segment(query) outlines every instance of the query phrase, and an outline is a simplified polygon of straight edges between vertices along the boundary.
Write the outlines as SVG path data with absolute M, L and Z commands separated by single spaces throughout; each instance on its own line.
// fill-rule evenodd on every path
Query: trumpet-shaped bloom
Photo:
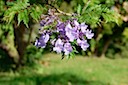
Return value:
M 76 38 L 77 39 L 79 34 L 77 33 L 79 32 L 76 27 L 72 27 L 70 23 L 67 23 L 69 24 L 65 27 L 66 35 L 69 39 L 69 41 L 73 42 Z
M 84 23 L 81 23 L 80 26 L 81 32 L 84 33 L 85 33 L 88 26 Z
M 79 27 L 79 23 L 75 18 L 74 21 L 73 20 L 75 27 Z
M 89 46 L 89 43 L 88 45 L 87 40 L 83 40 L 77 39 L 78 46 L 79 45 L 82 49 L 82 50 L 86 51 Z
M 42 34 L 40 38 L 36 40 L 35 45 L 35 46 L 43 48 L 45 48 L 46 44 L 47 43 L 49 39 L 49 35 L 48 34 L 44 35 L 46 34 Z
M 92 33 L 92 30 L 87 29 L 85 33 L 85 34 L 87 38 L 88 39 L 92 39 L 92 38 L 94 35 L 94 33 Z
M 63 44 L 64 44 L 61 39 L 58 39 L 55 43 L 55 48 L 54 46 L 53 51 L 57 51 L 55 52 L 60 53 L 63 51 Z
M 72 47 L 70 43 L 65 43 L 64 46 L 64 50 L 63 50 L 65 54 L 66 55 L 67 55 L 72 52 L 73 48 L 72 50 Z

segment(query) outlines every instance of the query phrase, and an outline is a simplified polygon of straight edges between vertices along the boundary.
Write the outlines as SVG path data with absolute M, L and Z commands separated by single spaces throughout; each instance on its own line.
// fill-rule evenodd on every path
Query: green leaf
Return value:
M 31 13 L 30 14 L 32 18 L 38 22 L 38 14 L 35 9 L 36 8 L 32 8 Z
M 28 29 L 29 15 L 28 17 L 29 14 L 27 10 L 27 9 L 20 11 L 19 10 L 18 19 L 18 26 L 22 20 Z
M 107 13 L 102 13 L 103 18 L 104 18 L 106 23 L 109 22 L 115 22 L 115 23 L 119 24 L 118 18 L 119 20 L 119 14 L 118 14 L 115 12 L 105 12 Z
M 38 21 L 38 20 L 40 17 L 43 11 L 43 9 L 41 5 L 34 5 L 30 10 L 31 14 L 30 12 L 30 16 L 35 20 L 36 20 L 37 23 Z
M 16 13 L 17 12 L 13 11 L 9 13 L 5 12 L 6 13 L 7 13 L 5 17 L 4 16 L 3 20 L 9 23 L 12 21 L 13 21 L 14 17 Z
M 23 20 L 24 23 L 25 23 L 25 25 L 27 26 L 27 23 L 28 23 L 29 19 L 28 19 L 28 13 L 26 12 L 25 11 L 27 11 L 27 9 L 26 8 L 30 5 L 28 2 L 29 2 L 29 0 L 17 0 L 16 2 L 14 2 L 14 4 L 12 6 L 10 6 L 10 8 L 7 9 L 7 10 L 5 11 L 5 13 L 4 13 L 4 18 L 3 19 L 5 21 L 9 23 L 12 22 L 14 19 L 15 14 L 20 13 L 18 14 L 18 26 L 20 23 Z M 25 10 L 24 12 L 23 10 Z M 24 15 L 23 13 L 25 13 Z M 23 11 L 23 13 L 22 12 Z M 24 18 L 24 19 L 23 19 Z
M 23 12 L 19 12 L 18 17 L 18 26 L 23 19 L 24 15 L 24 13 Z
M 9 18 L 9 23 L 12 21 L 14 17 L 16 12 L 14 11 L 9 14 L 10 17 Z
M 25 11 L 24 9 L 23 21 L 27 28 L 28 28 L 28 26 L 29 18 L 27 8 Z
M 80 14 L 81 14 L 81 10 L 82 8 L 80 4 L 79 4 L 77 8 L 77 13 Z

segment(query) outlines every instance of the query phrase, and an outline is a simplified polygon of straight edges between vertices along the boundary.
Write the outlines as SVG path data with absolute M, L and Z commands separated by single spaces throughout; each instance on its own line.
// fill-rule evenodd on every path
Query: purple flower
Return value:
M 83 34 L 80 30 L 79 35 L 80 40 L 81 39 L 84 39 L 84 32 Z M 77 39 L 78 39 L 78 38 L 77 37 Z
M 75 18 L 74 21 L 73 21 L 75 26 L 78 27 L 79 25 L 79 24 Z
M 79 35 L 80 31 L 76 28 L 78 27 L 73 27 L 72 31 L 72 35 L 76 38 L 74 39 L 78 39 L 79 37 Z
M 45 25 L 47 25 L 51 24 L 55 21 L 56 17 L 54 16 L 50 16 L 46 18 L 46 22 L 47 21 Z
M 65 28 L 66 32 L 67 31 L 72 29 L 72 27 L 70 23 L 68 23 Z
M 75 38 L 76 37 L 72 34 L 71 30 L 70 32 L 66 32 L 66 34 L 69 39 L 69 41 L 73 42 Z
M 53 51 L 57 52 L 58 53 L 64 53 L 64 55 L 68 55 L 73 52 L 72 44 L 71 43 L 75 41 L 77 41 L 77 42 L 73 44 L 80 46 L 82 49 L 82 50 L 86 51 L 89 46 L 89 43 L 88 45 L 86 38 L 85 40 L 85 36 L 87 39 L 91 39 L 94 35 L 94 32 L 93 34 L 91 29 L 90 31 L 87 27 L 89 27 L 84 23 L 80 23 L 76 20 L 78 19 L 67 20 L 66 22 L 61 22 L 58 18 L 58 17 L 54 15 L 54 9 L 52 12 L 52 10 L 50 11 L 49 9 L 49 15 L 43 17 L 45 18 L 40 22 L 41 27 L 40 30 L 41 28 L 40 34 L 42 34 L 40 38 L 36 40 L 35 45 L 38 47 L 45 48 L 48 41 L 51 42 L 50 45 L 52 47 Z M 55 22 L 57 22 L 56 26 L 51 27 L 53 29 L 49 29 L 45 30 L 43 28 L 46 26 L 50 25 L 53 26 L 51 25 Z
M 61 32 L 65 30 L 65 24 L 59 21 L 58 20 L 57 28 L 57 32 Z
M 44 21 L 43 19 L 40 23 L 40 26 L 44 26 L 46 23 L 45 19 Z
M 79 35 L 77 28 L 76 27 L 72 27 L 70 23 L 67 23 L 69 24 L 65 27 L 66 35 L 69 39 L 69 41 L 73 42 L 74 40 L 78 38 L 78 33 Z
M 86 51 L 89 46 L 89 43 L 88 45 L 87 40 L 83 40 L 77 39 L 78 46 L 79 45 L 82 49 L 82 50 Z
M 74 42 L 75 36 L 73 36 L 72 31 L 72 29 L 73 29 L 70 23 L 68 23 L 65 28 L 66 34 L 66 36 L 70 39 L 68 40 L 72 42 L 73 40 Z
M 90 33 L 93 31 L 91 29 L 90 32 L 88 28 L 85 33 L 85 34 L 87 38 L 88 39 L 92 39 L 92 38 L 94 35 L 94 33 Z
M 85 33 L 88 26 L 84 23 L 81 23 L 80 26 L 81 32 L 84 33 Z
M 73 48 L 72 50 L 72 47 L 70 43 L 65 43 L 64 46 L 64 51 L 65 55 L 68 55 L 71 51 L 72 53 Z
M 55 52 L 60 53 L 63 51 L 63 44 L 64 44 L 61 39 L 58 39 L 55 44 L 55 48 L 54 46 L 53 51 L 57 51 Z
M 45 48 L 46 44 L 47 43 L 49 39 L 49 35 L 47 33 L 46 35 L 42 34 L 40 38 L 36 40 L 35 45 L 35 46 L 43 48 Z
M 56 16 L 52 15 L 42 15 L 44 19 L 40 22 L 40 26 L 43 28 L 43 27 L 51 24 L 58 18 Z

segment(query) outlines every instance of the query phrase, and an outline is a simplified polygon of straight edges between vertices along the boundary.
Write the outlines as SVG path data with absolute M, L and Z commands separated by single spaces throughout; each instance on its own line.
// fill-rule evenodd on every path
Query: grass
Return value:
M 79 56 L 78 56 L 73 59 L 66 60 L 68 59 L 61 60 L 61 58 L 59 55 L 51 54 L 45 54 L 42 62 L 41 62 L 43 66 L 43 70 L 40 70 L 44 73 L 37 74 L 33 74 L 35 73 L 21 75 L 12 73 L 1 73 L 0 76 L 0 85 L 128 85 L 128 59 L 113 59 L 101 58 L 103 59 L 95 58 L 86 58 Z

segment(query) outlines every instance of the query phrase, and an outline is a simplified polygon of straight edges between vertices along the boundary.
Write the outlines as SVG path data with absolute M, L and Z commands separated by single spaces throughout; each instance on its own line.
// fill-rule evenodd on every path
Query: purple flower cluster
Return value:
M 55 28 L 54 26 L 51 30 L 43 30 L 43 33 L 42 33 L 40 38 L 36 40 L 35 45 L 35 46 L 43 48 L 45 48 L 48 42 L 50 42 L 53 48 L 51 49 L 54 51 L 58 53 L 64 53 L 65 55 L 69 55 L 74 50 L 73 48 L 73 44 L 71 43 L 75 43 L 75 45 L 79 46 L 83 49 L 82 50 L 86 51 L 89 46 L 88 42 L 87 44 L 87 39 L 91 39 L 94 35 L 94 32 L 93 34 L 91 29 L 90 31 L 87 27 L 89 27 L 84 23 L 80 23 L 76 20 L 78 19 L 72 19 L 74 20 L 69 20 L 65 22 L 60 22 L 62 21 L 58 20 Z M 46 19 L 41 21 L 41 26 L 44 27 L 44 26 L 54 22 L 56 18 L 52 16 L 50 18 L 46 18 Z M 51 37 L 54 36 L 54 39 Z M 50 31 L 50 34 L 49 32 Z M 55 34 L 57 35 L 54 35 Z
M 46 47 L 46 43 L 47 43 L 50 37 L 49 34 L 42 34 L 40 38 L 36 40 L 35 45 L 35 46 L 39 47 L 44 48 Z
M 55 52 L 60 53 L 64 52 L 65 55 L 68 55 L 71 51 L 72 53 L 73 49 L 70 43 L 68 42 L 65 43 L 61 40 L 63 39 L 58 38 L 60 39 L 57 39 L 53 48 L 53 51 L 57 51 Z
M 57 17 L 53 15 L 52 16 L 46 15 L 42 16 L 46 18 L 44 19 L 40 22 L 40 26 L 42 26 L 43 27 L 51 24 L 55 21 Z

